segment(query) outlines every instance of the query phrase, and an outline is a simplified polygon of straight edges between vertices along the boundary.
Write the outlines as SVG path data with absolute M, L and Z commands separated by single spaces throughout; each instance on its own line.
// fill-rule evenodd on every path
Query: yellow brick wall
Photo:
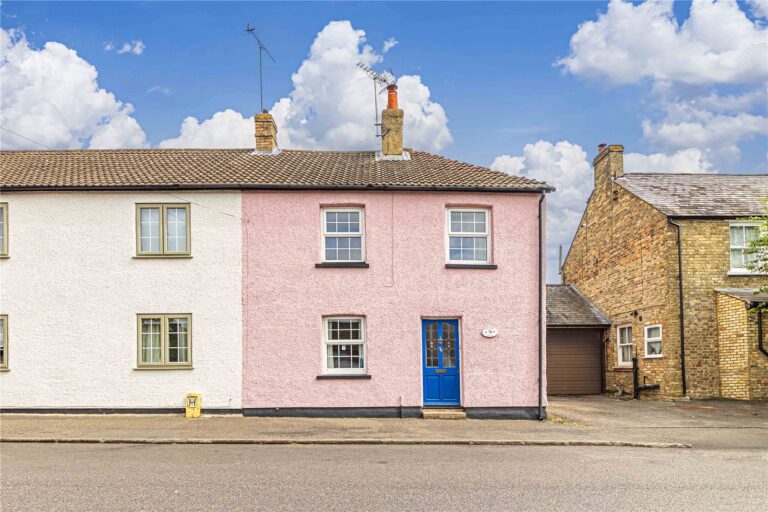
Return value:
M 728 220 L 686 220 L 680 222 L 682 230 L 684 293 L 686 324 L 686 370 L 689 396 L 693 398 L 708 398 L 720 396 L 721 390 L 720 352 L 718 344 L 717 305 L 715 288 L 757 288 L 768 280 L 767 276 L 747 276 L 729 275 L 730 263 L 730 237 Z
M 617 325 L 631 324 L 641 383 L 660 384 L 659 392 L 644 392 L 642 397 L 678 397 L 682 395 L 678 276 L 677 230 L 663 214 L 612 181 L 611 177 L 623 175 L 621 146 L 612 146 L 595 158 L 595 187 L 563 267 L 564 282 L 575 285 L 591 301 L 611 317 L 610 341 L 606 348 L 606 388 L 610 391 L 619 386 L 631 393 L 632 373 L 626 369 L 617 368 Z M 717 312 L 714 288 L 755 288 L 768 279 L 764 276 L 729 276 L 729 220 L 679 220 L 682 230 L 687 394 L 693 398 L 713 398 L 721 396 L 720 353 L 718 349 Z M 644 325 L 661 324 L 663 333 L 663 358 L 644 359 Z M 766 363 L 758 358 L 750 358 L 749 387 L 765 395 Z
M 717 293 L 717 316 L 721 396 L 725 398 L 748 400 L 768 397 L 768 356 L 760 352 L 758 346 L 757 314 L 750 312 L 745 302 L 722 293 Z
M 743 301 L 718 292 L 717 297 L 717 323 L 720 375 L 720 382 L 721 396 L 725 398 L 740 399 L 749 399 L 749 382 L 750 378 L 747 310 L 747 304 Z
M 617 326 L 632 324 L 634 349 L 637 356 L 641 383 L 661 384 L 659 392 L 646 392 L 643 396 L 677 396 L 681 394 L 679 346 L 677 315 L 677 287 L 670 292 L 669 263 L 673 258 L 669 253 L 669 245 L 675 236 L 664 215 L 621 187 L 613 183 L 609 176 L 622 174 L 621 152 L 609 150 L 595 159 L 596 171 L 595 188 L 563 268 L 564 282 L 573 284 L 611 318 L 610 340 L 606 347 L 606 387 L 609 392 L 621 387 L 628 392 L 632 392 L 632 374 L 630 369 L 618 367 L 617 340 Z M 644 326 L 662 324 L 664 357 L 656 359 L 644 359 Z

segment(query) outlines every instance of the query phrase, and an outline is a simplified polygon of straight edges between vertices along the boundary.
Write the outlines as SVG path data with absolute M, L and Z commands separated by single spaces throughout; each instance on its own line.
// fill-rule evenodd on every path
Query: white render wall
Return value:
M 9 258 L 0 260 L 0 313 L 9 315 L 9 371 L 0 373 L 0 408 L 76 408 L 81 407 L 146 408 L 184 407 L 184 393 L 202 393 L 202 408 L 240 408 L 242 383 L 242 313 L 241 192 L 174 191 L 174 195 L 158 192 L 13 192 L 0 194 L 0 201 L 9 203 Z M 190 203 L 192 259 L 136 259 L 135 204 L 144 202 Z M 137 317 L 141 313 L 192 313 L 192 370 L 137 370 Z

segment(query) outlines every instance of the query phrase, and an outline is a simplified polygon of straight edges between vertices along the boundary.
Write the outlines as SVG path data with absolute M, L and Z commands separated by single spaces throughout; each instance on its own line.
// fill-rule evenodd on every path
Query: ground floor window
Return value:
M 617 341 L 618 363 L 621 366 L 631 366 L 632 362 L 632 350 L 633 346 L 632 339 L 632 327 L 627 325 L 628 326 L 619 326 L 617 329 Z
M 662 330 L 661 325 L 650 325 L 645 327 L 645 358 L 655 358 L 662 357 Z
M 365 360 L 365 342 L 364 319 L 359 317 L 348 317 L 342 318 L 330 317 L 324 319 L 324 372 L 330 374 L 362 374 L 366 373 Z
M 8 369 L 8 320 L 7 315 L 0 315 L 0 369 Z
M 191 352 L 191 314 L 143 314 L 138 316 L 138 366 L 145 368 L 159 368 L 190 367 L 192 363 Z

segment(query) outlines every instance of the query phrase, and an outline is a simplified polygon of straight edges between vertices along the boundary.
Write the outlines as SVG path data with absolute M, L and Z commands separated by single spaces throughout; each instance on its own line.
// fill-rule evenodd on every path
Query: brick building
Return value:
M 755 399 L 768 397 L 768 343 L 762 339 L 765 335 L 764 319 L 748 310 L 757 302 L 768 301 L 768 295 L 754 293 L 768 281 L 768 276 L 748 272 L 743 249 L 759 228 L 748 217 L 761 213 L 768 190 L 768 175 L 623 173 L 623 146 L 603 146 L 594 160 L 594 188 L 563 267 L 563 281 L 573 286 L 610 317 L 611 325 L 604 352 L 605 389 L 632 392 L 632 357 L 637 356 L 640 384 L 660 384 L 660 390 L 643 392 L 644 397 L 671 397 Z

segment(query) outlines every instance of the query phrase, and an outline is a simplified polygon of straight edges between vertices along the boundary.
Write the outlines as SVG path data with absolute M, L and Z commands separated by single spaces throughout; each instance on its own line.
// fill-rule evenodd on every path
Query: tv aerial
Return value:
M 378 117 L 379 113 L 378 102 L 378 95 L 385 91 L 387 87 L 395 82 L 395 77 L 393 72 L 389 69 L 382 73 L 377 72 L 364 63 L 360 62 L 357 65 L 358 68 L 365 72 L 368 77 L 372 80 L 374 96 L 375 124 L 376 137 L 380 137 L 383 135 L 378 131 L 381 124 Z
M 257 41 L 259 48 L 259 79 L 260 91 L 259 89 L 260 97 L 260 112 L 265 113 L 263 102 L 263 55 L 265 52 L 271 60 L 276 63 L 276 59 L 275 59 L 261 40 L 255 33 L 255 28 L 250 25 L 250 22 L 246 27 L 245 32 L 250 34 Z

